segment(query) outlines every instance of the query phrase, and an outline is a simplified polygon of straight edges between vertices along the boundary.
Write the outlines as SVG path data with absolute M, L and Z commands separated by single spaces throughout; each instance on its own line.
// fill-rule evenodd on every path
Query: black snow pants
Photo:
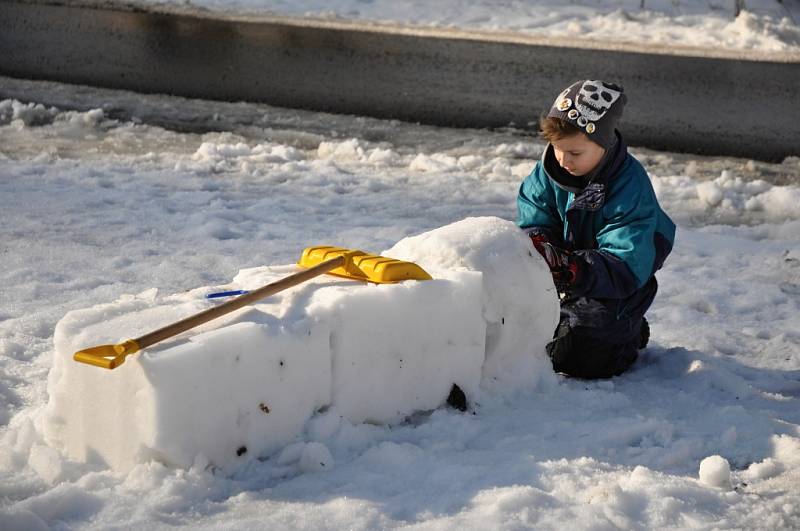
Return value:
M 639 349 L 646 345 L 649 328 L 644 319 L 644 314 L 651 305 L 657 291 L 657 280 L 654 277 L 627 299 L 595 299 L 583 297 L 562 299 L 560 322 L 555 332 L 553 341 L 546 346 L 555 371 L 569 376 L 587 379 L 609 378 L 623 373 L 636 361 Z

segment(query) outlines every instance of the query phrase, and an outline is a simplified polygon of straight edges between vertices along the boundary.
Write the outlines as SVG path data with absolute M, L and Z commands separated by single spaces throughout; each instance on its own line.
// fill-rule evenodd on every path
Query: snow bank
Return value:
M 269 454 L 292 442 L 316 411 L 331 407 L 350 422 L 395 423 L 416 411 L 442 406 L 455 382 L 469 397 L 478 395 L 482 382 L 493 388 L 531 387 L 554 377 L 542 349 L 557 323 L 558 303 L 548 271 L 513 223 L 495 218 L 471 218 L 398 243 L 384 254 L 419 261 L 435 278 L 431 281 L 376 286 L 325 275 L 131 357 L 118 369 L 108 371 L 74 362 L 71 355 L 78 349 L 133 338 L 210 306 L 204 295 L 219 289 L 252 289 L 295 272 L 296 266 L 262 267 L 241 271 L 227 287 L 203 288 L 162 298 L 153 290 L 83 310 L 69 312 L 57 325 L 55 335 L 56 354 L 48 385 L 50 400 L 40 423 L 46 442 L 75 460 L 97 462 L 123 471 L 150 459 L 184 467 L 206 462 L 229 471 L 248 459 Z M 324 449 L 311 448 L 301 460 L 309 470 L 333 461 Z M 50 463 L 52 456 L 39 451 L 36 463 Z
M 60 124 L 62 132 L 68 132 L 69 127 L 78 128 L 89 126 L 95 126 L 106 118 L 102 109 L 95 109 L 85 112 L 63 112 L 54 107 L 49 107 L 36 103 L 24 103 L 14 100 L 1 100 L 0 105 L 0 126 L 10 125 L 17 130 L 21 130 L 27 127 L 39 127 L 56 123 Z
M 795 185 L 777 186 L 760 179 L 750 179 L 737 175 L 728 170 L 723 170 L 717 178 L 699 182 L 688 176 L 651 177 L 655 191 L 663 205 L 678 218 L 706 217 L 710 221 L 727 223 L 746 222 L 779 222 L 800 219 L 800 210 L 796 207 L 800 199 L 800 187 Z
M 796 23 L 800 10 L 796 3 L 777 0 L 748 1 L 737 16 L 735 1 L 694 0 L 646 1 L 618 0 L 532 0 L 509 2 L 490 0 L 369 0 L 157 0 L 140 0 L 144 3 L 190 5 L 215 11 L 246 13 L 270 13 L 293 16 L 385 22 L 489 31 L 515 32 L 531 35 L 685 46 L 784 51 L 797 50 L 800 43 L 800 29 Z

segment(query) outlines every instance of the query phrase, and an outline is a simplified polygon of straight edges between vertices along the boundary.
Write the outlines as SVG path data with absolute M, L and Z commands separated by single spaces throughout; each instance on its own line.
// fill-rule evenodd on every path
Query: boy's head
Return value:
M 623 108 L 627 100 L 622 88 L 616 85 L 596 80 L 585 80 L 574 83 L 560 93 L 547 115 L 540 123 L 543 137 L 553 145 L 559 164 L 574 175 L 579 176 L 589 173 L 600 161 L 607 150 L 614 146 L 617 140 L 615 130 Z

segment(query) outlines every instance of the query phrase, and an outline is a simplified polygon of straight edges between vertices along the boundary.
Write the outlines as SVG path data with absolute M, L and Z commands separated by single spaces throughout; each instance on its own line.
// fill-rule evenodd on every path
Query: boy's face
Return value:
M 577 176 L 583 176 L 591 172 L 601 161 L 605 153 L 605 149 L 598 144 L 592 141 L 583 133 L 579 133 L 562 139 L 550 142 L 554 149 L 554 153 L 559 165 L 572 175 Z

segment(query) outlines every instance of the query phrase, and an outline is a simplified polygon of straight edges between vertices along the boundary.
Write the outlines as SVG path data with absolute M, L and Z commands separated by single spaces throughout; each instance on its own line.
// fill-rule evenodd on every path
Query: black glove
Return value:
M 579 263 L 574 254 L 569 251 L 553 245 L 543 233 L 531 233 L 530 236 L 534 246 L 546 261 L 550 269 L 556 287 L 559 293 L 566 293 L 570 291 L 579 280 L 580 272 Z

